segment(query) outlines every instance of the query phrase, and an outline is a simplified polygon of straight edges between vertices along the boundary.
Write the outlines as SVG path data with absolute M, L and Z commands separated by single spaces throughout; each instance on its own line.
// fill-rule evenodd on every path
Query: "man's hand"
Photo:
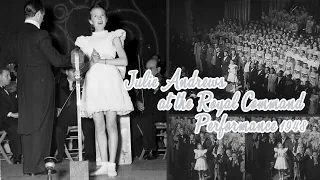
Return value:
M 59 117 L 61 113 L 62 109 L 61 108 L 57 108 L 57 117 Z
M 18 118 L 19 117 L 18 113 L 11 113 L 10 117 L 14 118 Z
M 137 104 L 136 104 L 139 111 L 144 111 L 145 108 L 143 103 L 141 101 L 137 101 Z

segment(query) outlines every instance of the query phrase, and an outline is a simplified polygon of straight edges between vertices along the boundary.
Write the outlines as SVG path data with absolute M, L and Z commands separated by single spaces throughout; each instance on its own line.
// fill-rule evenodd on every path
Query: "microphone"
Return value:
M 78 70 L 80 71 L 85 65 L 84 58 L 84 54 L 82 50 L 78 47 L 77 47 L 71 51 L 71 61 L 72 67 L 76 69 L 76 71 Z

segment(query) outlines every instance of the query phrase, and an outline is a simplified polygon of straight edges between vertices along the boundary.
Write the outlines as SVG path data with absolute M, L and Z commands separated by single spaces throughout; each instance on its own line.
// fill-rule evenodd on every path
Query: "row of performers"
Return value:
M 320 63 L 316 55 L 313 59 L 294 59 L 294 57 L 288 56 L 285 59 L 285 55 L 280 54 L 279 58 L 277 55 L 273 56 L 270 54 L 265 54 L 264 59 L 261 55 L 255 56 L 248 56 L 248 54 L 244 54 L 244 52 L 240 51 L 238 56 L 232 49 L 230 57 L 227 52 L 224 53 L 224 57 L 223 61 L 227 62 L 232 60 L 238 65 L 242 66 L 244 72 L 249 72 L 253 64 L 263 64 L 267 68 L 273 68 L 278 73 L 281 69 L 284 73 L 284 75 L 292 75 L 293 79 L 300 79 L 303 86 L 306 81 L 310 81 L 312 86 L 317 86 L 319 82 L 319 74 L 318 70 L 319 70 Z M 239 58 L 239 60 L 236 59 Z

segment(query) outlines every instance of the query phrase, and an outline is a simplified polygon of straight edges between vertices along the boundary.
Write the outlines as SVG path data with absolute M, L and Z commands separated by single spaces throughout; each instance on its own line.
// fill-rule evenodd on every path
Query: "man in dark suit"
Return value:
M 56 157 L 58 163 L 62 162 L 64 155 L 64 147 L 67 131 L 69 126 L 77 126 L 77 108 L 75 84 L 76 79 L 74 74 L 75 70 L 71 67 L 69 67 L 64 69 L 66 75 L 63 74 L 60 78 L 59 86 L 58 91 L 58 117 L 56 122 L 55 131 L 55 137 L 58 153 Z M 95 132 L 93 120 L 86 118 L 82 118 L 81 125 L 82 123 L 82 130 L 85 138 L 84 143 L 85 159 L 93 162 L 96 158 L 95 151 Z
M 288 157 L 287 159 L 289 167 L 290 175 L 289 179 L 293 179 L 294 177 L 294 156 L 293 151 L 294 153 L 294 148 L 297 147 L 297 143 L 295 139 L 295 134 L 292 133 L 290 136 L 290 139 L 287 139 L 284 144 L 284 147 L 287 148 L 288 148 L 287 153 L 287 157 Z
M 242 178 L 242 174 L 240 170 L 240 162 L 238 157 L 236 153 L 232 153 L 232 160 L 227 164 L 226 169 L 227 174 L 226 175 L 226 180 L 241 180 Z
M 299 79 L 295 79 L 294 95 L 294 98 L 298 99 L 299 98 L 301 93 L 303 90 L 303 88 L 301 84 L 301 80 Z
M 306 173 L 307 163 L 311 158 L 312 160 L 312 150 L 310 148 L 306 148 L 306 149 L 305 153 L 300 162 L 300 175 L 301 179 L 304 179 L 306 177 Z
M 276 97 L 279 98 L 279 99 L 284 97 L 284 93 L 286 85 L 286 79 L 287 78 L 283 77 L 283 73 L 284 73 L 281 69 L 278 73 L 278 77 L 276 83 L 277 83 L 276 86 Z
M 227 80 L 228 72 L 228 67 L 230 63 L 231 58 L 230 57 L 228 53 L 228 51 L 225 51 L 223 56 L 222 63 L 222 76 L 226 78 Z
M 218 77 L 222 76 L 222 70 L 221 72 L 223 57 L 224 57 L 222 52 L 221 51 L 220 47 L 217 47 L 216 50 L 216 56 L 215 60 L 217 60 L 213 63 L 215 74 L 215 76 Z
M 6 86 L 10 84 L 11 80 L 10 73 L 9 69 L 5 68 L 0 68 L 0 131 L 4 130 L 7 132 L 9 141 L 10 148 L 13 155 L 12 160 L 14 164 L 22 163 L 21 162 L 21 136 L 17 133 L 18 119 L 18 111 L 16 95 L 8 92 L 5 88 Z
M 255 93 L 256 94 L 256 98 L 261 98 L 263 96 L 264 92 L 264 86 L 263 88 L 265 75 L 264 66 L 261 64 L 259 64 L 257 69 L 256 74 L 252 74 L 252 85 L 253 83 L 252 89 Z
M 229 166 L 230 168 L 230 164 L 231 166 L 233 161 L 232 154 L 232 153 L 230 149 L 226 149 L 226 152 L 224 156 L 223 154 L 223 167 L 220 166 L 221 177 L 223 180 L 225 176 L 226 178 L 228 173 L 227 171 Z
M 142 146 L 146 152 L 145 154 L 145 158 L 150 160 L 155 159 L 157 155 L 156 134 L 156 130 L 155 123 L 159 122 L 166 123 L 165 112 L 158 111 L 157 104 L 160 99 L 165 97 L 165 94 L 158 89 L 157 89 L 147 89 L 142 91 L 138 91 L 137 96 L 137 100 L 136 105 L 137 109 L 141 112 L 137 117 L 133 118 L 131 123 L 132 127 L 133 137 L 132 141 L 137 145 L 137 141 L 140 136 L 142 136 Z M 163 79 L 160 74 L 161 69 L 158 65 L 157 61 L 151 58 L 146 64 L 146 69 L 151 70 L 153 75 L 159 78 L 160 84 L 163 84 Z M 137 152 L 134 154 L 138 154 Z
M 312 154 L 312 160 L 310 157 L 306 162 L 306 180 L 319 180 L 320 178 L 320 164 L 318 156 L 318 154 L 315 150 Z
M 42 174 L 46 172 L 44 162 L 44 158 L 49 156 L 51 147 L 52 134 L 55 112 L 55 90 L 54 75 L 52 71 L 51 66 L 59 67 L 71 65 L 70 58 L 62 55 L 52 46 L 52 41 L 47 31 L 39 29 L 45 14 L 45 9 L 42 3 L 38 0 L 31 0 L 26 3 L 24 7 L 25 21 L 24 25 L 20 28 L 19 32 L 13 35 L 7 43 L 8 50 L 7 57 L 10 62 L 16 61 L 18 65 L 18 95 L 19 99 L 18 103 L 19 111 L 18 133 L 22 135 L 23 163 L 23 173 L 33 176 L 38 174 Z

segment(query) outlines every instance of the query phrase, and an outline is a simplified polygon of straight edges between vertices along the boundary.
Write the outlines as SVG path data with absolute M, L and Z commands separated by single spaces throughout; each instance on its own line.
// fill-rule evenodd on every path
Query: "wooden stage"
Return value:
M 128 165 L 120 165 L 118 169 L 118 177 L 114 178 L 108 178 L 108 176 L 102 176 L 90 177 L 90 180 L 106 180 L 110 179 L 117 180 L 166 180 L 167 173 L 166 172 L 167 165 L 166 160 L 157 159 L 155 160 L 135 160 L 132 164 Z M 48 178 L 45 176 L 36 176 L 32 177 L 23 175 L 22 172 L 22 164 L 14 165 L 10 165 L 5 161 L 1 161 L 1 176 L 0 180 L 45 180 Z M 69 180 L 70 178 L 69 161 L 64 159 L 63 163 L 56 165 L 57 173 L 53 175 L 53 180 Z M 90 163 L 89 166 L 90 172 L 94 170 L 95 166 L 95 163 Z

